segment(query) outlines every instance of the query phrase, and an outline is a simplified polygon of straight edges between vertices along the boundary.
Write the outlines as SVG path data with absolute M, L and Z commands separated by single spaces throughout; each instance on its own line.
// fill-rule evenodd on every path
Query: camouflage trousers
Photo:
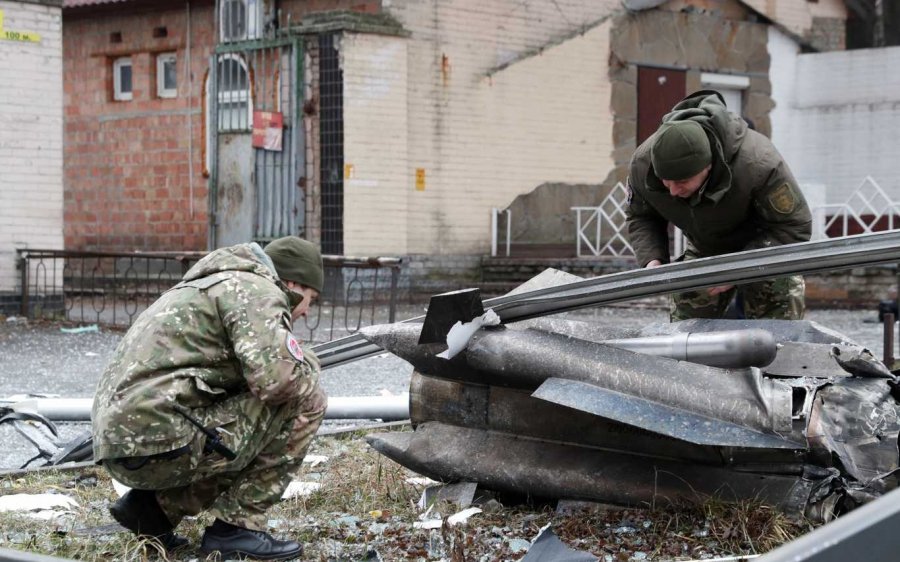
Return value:
M 749 319 L 776 319 L 797 320 L 802 319 L 805 311 L 805 283 L 802 276 L 791 276 L 733 287 L 729 290 L 717 295 L 709 295 L 707 289 L 673 294 L 670 310 L 670 318 L 672 322 L 694 318 L 723 318 L 729 304 L 736 294 L 740 294 L 743 301 L 744 316 Z
M 222 443 L 237 454 L 237 459 L 228 460 L 216 453 L 204 453 L 205 436 L 199 430 L 189 446 L 189 452 L 172 459 L 152 458 L 141 467 L 131 470 L 113 461 L 103 463 L 114 478 L 124 484 L 137 489 L 156 490 L 158 502 L 170 521 L 176 526 L 183 517 L 206 511 L 227 522 L 247 528 L 261 530 L 266 528 L 266 511 L 279 500 L 299 467 L 311 441 L 323 418 L 327 402 L 325 393 L 317 386 L 307 398 L 275 406 L 267 405 L 249 393 L 234 396 L 203 410 L 193 411 L 205 426 L 221 428 Z

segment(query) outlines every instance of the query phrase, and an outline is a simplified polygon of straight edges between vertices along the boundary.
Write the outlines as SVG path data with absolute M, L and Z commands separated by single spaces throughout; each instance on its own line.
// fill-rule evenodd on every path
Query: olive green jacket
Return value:
M 196 418 L 204 419 L 204 409 L 236 395 L 249 392 L 266 404 L 275 405 L 309 396 L 318 386 L 318 360 L 294 340 L 287 289 L 279 280 L 270 259 L 257 244 L 243 244 L 211 252 L 190 269 L 179 284 L 169 290 L 137 318 L 120 343 L 97 386 L 92 413 L 94 460 L 158 454 L 185 446 L 198 432 L 174 409 L 176 404 L 193 412 Z
M 697 121 L 706 131 L 712 148 L 713 160 L 710 176 L 705 185 L 688 200 L 671 196 L 653 170 L 650 155 L 654 135 L 639 146 L 632 158 L 628 182 L 628 201 L 626 208 L 628 237 L 641 267 L 655 259 L 663 263 L 670 262 L 668 224 L 672 223 L 683 231 L 689 243 L 701 257 L 810 240 L 811 216 L 809 208 L 789 168 L 770 141 L 764 136 L 748 128 L 743 119 L 727 110 L 723 98 L 716 92 L 707 90 L 695 93 L 681 101 L 663 118 L 663 122 L 689 119 Z

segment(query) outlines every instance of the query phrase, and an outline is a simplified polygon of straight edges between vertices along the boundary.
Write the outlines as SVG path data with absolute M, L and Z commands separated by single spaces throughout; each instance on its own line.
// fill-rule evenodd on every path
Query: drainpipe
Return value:
M 190 0 L 186 0 L 186 60 L 185 71 L 188 87 L 188 106 L 187 119 L 189 132 L 188 137 L 189 195 L 189 216 L 192 220 L 195 214 L 194 209 L 194 192 L 193 188 L 194 180 L 193 153 L 193 91 L 191 61 L 191 15 Z

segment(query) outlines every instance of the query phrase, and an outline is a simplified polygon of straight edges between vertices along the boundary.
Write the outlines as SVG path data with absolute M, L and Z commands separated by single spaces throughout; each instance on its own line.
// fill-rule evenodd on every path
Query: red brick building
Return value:
M 87 0 L 67 0 L 64 5 L 65 211 L 65 245 L 67 249 L 91 250 L 196 250 L 206 248 L 207 183 L 202 166 L 202 117 L 200 92 L 215 40 L 213 33 L 213 2 L 142 2 Z M 174 53 L 177 61 L 176 94 L 162 97 L 157 88 L 157 64 L 161 55 Z M 130 94 L 117 93 L 113 70 L 118 61 L 130 62 Z
M 141 251 L 201 250 L 234 242 L 298 233 L 317 240 L 323 204 L 311 204 L 321 170 L 320 158 L 302 158 L 319 148 L 318 37 L 342 26 L 334 13 L 325 26 L 314 24 L 296 33 L 283 32 L 289 26 L 297 26 L 310 13 L 340 10 L 370 14 L 380 10 L 379 0 L 276 1 L 272 0 L 65 0 L 63 8 L 65 245 L 68 250 Z M 253 110 L 281 112 L 286 119 L 281 153 L 250 148 Z M 218 75 L 216 109 L 211 109 L 210 80 L 213 70 Z M 214 110 L 218 109 L 219 131 L 211 131 L 207 124 Z M 340 245 L 332 244 L 331 253 L 340 253 Z M 228 50 L 236 42 L 246 48 Z M 210 68 L 215 56 L 219 62 L 215 70 Z

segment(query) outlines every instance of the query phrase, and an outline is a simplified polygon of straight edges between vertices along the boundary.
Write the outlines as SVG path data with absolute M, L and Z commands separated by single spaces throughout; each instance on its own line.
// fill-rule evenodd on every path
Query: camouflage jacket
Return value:
M 245 244 L 213 251 L 188 271 L 181 282 L 165 293 L 136 319 L 121 341 L 97 386 L 92 413 L 94 459 L 99 459 L 149 455 L 174 450 L 188 443 L 197 430 L 172 408 L 173 402 L 201 413 L 204 408 L 236 394 L 250 392 L 264 402 L 276 405 L 294 399 L 303 399 L 317 388 L 319 372 L 318 361 L 310 351 L 301 349 L 293 335 L 288 297 L 270 259 L 257 244 Z
M 674 224 L 683 231 L 689 243 L 701 257 L 810 240 L 811 231 L 811 212 L 789 168 L 770 141 L 764 136 L 750 129 L 740 117 L 728 111 L 720 95 L 712 91 L 700 91 L 686 98 L 663 118 L 664 122 L 676 120 L 696 120 L 706 131 L 714 154 L 710 177 L 702 188 L 688 199 L 671 196 L 652 168 L 650 153 L 653 136 L 639 146 L 632 158 L 628 181 L 627 228 L 630 241 L 641 267 L 655 259 L 669 263 L 668 223 Z

